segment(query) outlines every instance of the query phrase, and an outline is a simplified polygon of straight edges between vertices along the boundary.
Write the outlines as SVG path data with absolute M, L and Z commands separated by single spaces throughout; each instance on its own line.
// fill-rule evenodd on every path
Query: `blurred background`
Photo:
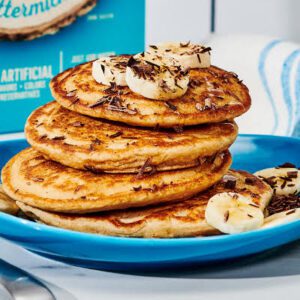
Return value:
M 241 133 L 256 133 L 295 136 L 300 136 L 300 45 L 300 24 L 298 14 L 300 7 L 300 1 L 296 0 L 175 0 L 147 0 L 146 5 L 146 43 L 154 43 L 169 40 L 190 40 L 194 42 L 201 42 L 212 47 L 212 64 L 236 72 L 249 88 L 253 103 L 250 111 L 238 120 Z
M 194 0 L 146 0 L 146 41 L 150 43 L 167 40 L 190 40 L 197 41 L 202 39 L 206 39 L 208 35 L 212 30 L 219 34 L 239 33 L 248 34 L 261 34 L 274 36 L 300 42 L 300 24 L 299 20 L 300 0 Z M 212 29 L 212 17 L 215 17 L 215 25 Z M 215 11 L 215 16 L 212 12 Z
M 292 136 L 300 136 L 300 24 L 298 16 L 300 9 L 300 0 L 98 0 L 96 6 L 88 13 L 83 15 L 69 26 L 53 34 L 28 41 L 1 41 L 0 54 L 0 72 L 16 72 L 20 69 L 30 69 L 37 66 L 49 68 L 51 74 L 55 75 L 65 69 L 104 55 L 127 53 L 137 53 L 144 50 L 145 45 L 169 41 L 176 41 L 200 43 L 212 47 L 212 64 L 238 74 L 250 90 L 252 105 L 250 111 L 237 120 L 241 133 L 253 133 Z M 31 111 L 52 98 L 48 86 L 51 76 L 37 80 L 0 80 L 0 133 L 19 132 L 23 130 L 25 120 Z M 13 0 L 13 4 L 23 4 L 24 0 Z M 34 3 L 38 0 L 28 0 L 25 4 Z M 60 3 L 73 3 L 72 0 L 64 0 Z M 11 118 L 17 110 L 18 118 Z M 10 90 L 12 84 L 16 86 L 15 90 Z M 9 1 L 0 1 L 0 5 Z M 78 36 L 82 40 L 78 44 Z M 31 96 L 26 96 L 29 91 Z M 21 19 L 19 24 L 23 24 Z

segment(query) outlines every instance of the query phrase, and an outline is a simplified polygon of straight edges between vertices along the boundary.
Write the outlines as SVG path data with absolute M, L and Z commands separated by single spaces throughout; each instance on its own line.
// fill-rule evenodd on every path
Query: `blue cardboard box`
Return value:
M 0 41 L 0 133 L 23 131 L 25 120 L 33 110 L 44 103 L 51 101 L 52 97 L 49 88 L 49 80 L 58 73 L 68 68 L 103 55 L 127 53 L 135 53 L 143 51 L 145 40 L 145 0 L 99 0 L 94 8 L 87 14 L 78 18 L 75 22 L 52 35 L 47 35 L 28 41 Z M 26 0 L 0 0 L 0 26 L 5 17 L 5 10 L 9 4 L 10 14 L 6 11 L 6 17 L 12 17 L 14 6 Z M 56 0 L 60 3 L 72 0 Z M 43 1 L 35 1 L 39 3 Z

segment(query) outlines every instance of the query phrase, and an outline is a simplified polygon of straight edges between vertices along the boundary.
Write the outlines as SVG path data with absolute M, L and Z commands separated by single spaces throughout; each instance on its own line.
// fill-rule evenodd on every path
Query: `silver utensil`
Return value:
M 20 300 L 55 300 L 54 296 L 48 288 L 41 282 L 28 273 L 0 259 L 0 283 L 11 297 L 11 299 Z

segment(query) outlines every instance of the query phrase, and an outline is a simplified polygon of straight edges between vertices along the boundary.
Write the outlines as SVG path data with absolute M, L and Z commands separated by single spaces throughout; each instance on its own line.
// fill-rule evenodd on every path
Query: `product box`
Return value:
M 25 121 L 32 110 L 44 103 L 49 102 L 52 98 L 49 88 L 49 80 L 58 73 L 68 68 L 104 55 L 127 53 L 135 53 L 143 51 L 145 42 L 145 0 L 11 0 L 0 0 L 0 133 L 23 131 Z

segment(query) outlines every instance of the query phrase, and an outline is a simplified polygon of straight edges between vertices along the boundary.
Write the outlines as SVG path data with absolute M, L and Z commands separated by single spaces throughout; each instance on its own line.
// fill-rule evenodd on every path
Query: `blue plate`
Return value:
M 114 270 L 123 270 L 127 271 L 135 269 L 145 270 L 186 265 L 204 264 L 236 258 L 261 252 L 290 242 L 300 238 L 300 220 L 272 228 L 232 235 L 198 238 L 156 239 L 122 238 L 80 233 L 44 225 L 0 213 L 0 236 L 40 255 L 76 265 L 92 268 Z M 283 137 L 251 135 L 241 135 L 237 140 L 232 149 L 234 159 L 233 168 L 247 170 L 251 172 L 256 170 L 281 164 L 287 161 L 300 165 L 300 139 Z M 25 140 L 15 140 L 13 141 L 5 141 L 0 143 L 0 168 L 15 154 L 28 145 Z

